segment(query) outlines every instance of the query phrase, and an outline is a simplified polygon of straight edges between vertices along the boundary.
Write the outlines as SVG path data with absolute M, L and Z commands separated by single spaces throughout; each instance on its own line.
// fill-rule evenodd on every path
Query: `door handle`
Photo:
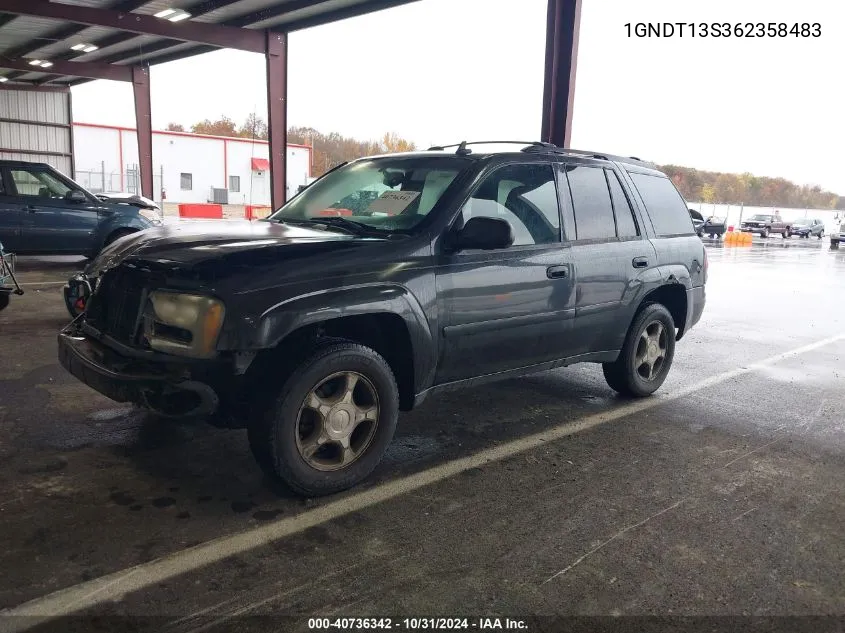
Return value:
M 637 257 L 632 260 L 632 264 L 634 268 L 647 268 L 649 264 L 647 257 Z
M 559 265 L 555 266 L 551 266 L 547 268 L 547 278 L 552 279 L 564 278 L 568 276 L 569 268 L 567 265 Z

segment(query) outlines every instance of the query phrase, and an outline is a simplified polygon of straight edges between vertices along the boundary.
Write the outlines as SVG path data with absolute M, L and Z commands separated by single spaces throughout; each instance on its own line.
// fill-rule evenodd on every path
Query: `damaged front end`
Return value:
M 225 313 L 223 302 L 209 295 L 165 289 L 165 280 L 149 270 L 142 270 L 130 264 L 122 264 L 105 272 L 93 283 L 83 274 L 77 276 L 75 286 L 68 287 L 66 300 L 79 314 L 58 336 L 60 362 L 69 372 L 94 389 L 118 402 L 132 402 L 165 416 L 206 416 L 216 413 L 220 404 L 219 392 L 232 382 L 233 369 L 230 360 L 218 356 L 216 344 Z

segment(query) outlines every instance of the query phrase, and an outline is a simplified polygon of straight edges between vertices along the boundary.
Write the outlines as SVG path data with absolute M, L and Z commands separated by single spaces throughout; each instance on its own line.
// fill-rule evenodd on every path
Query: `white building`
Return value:
M 267 141 L 202 135 L 181 132 L 153 131 L 152 138 L 154 181 L 154 199 L 177 203 L 197 203 L 214 202 L 239 205 L 269 205 L 271 186 L 269 168 L 269 147 Z M 140 193 L 138 170 L 138 152 L 136 130 L 129 128 L 74 122 L 73 127 L 73 146 L 76 181 L 93 192 L 110 191 L 124 191 Z M 287 197 L 294 195 L 298 187 L 311 181 L 311 148 L 304 145 L 287 144 Z

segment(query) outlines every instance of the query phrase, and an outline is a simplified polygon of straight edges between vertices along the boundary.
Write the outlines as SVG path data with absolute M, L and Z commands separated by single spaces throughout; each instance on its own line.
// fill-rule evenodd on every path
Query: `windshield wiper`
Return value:
M 376 235 L 383 236 L 386 231 L 378 229 L 374 227 L 339 216 L 331 216 L 323 218 L 301 219 L 280 218 L 280 221 L 290 224 L 317 225 L 323 225 L 331 227 L 339 228 L 355 235 Z

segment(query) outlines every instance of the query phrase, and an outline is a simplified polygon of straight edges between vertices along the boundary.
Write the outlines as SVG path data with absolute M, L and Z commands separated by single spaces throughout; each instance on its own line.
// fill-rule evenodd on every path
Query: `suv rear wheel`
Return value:
M 762 238 L 768 238 L 770 231 L 768 227 L 765 227 L 761 232 L 760 234 Z
M 398 389 L 391 369 L 385 360 L 372 349 L 355 343 L 333 341 L 318 349 L 295 370 L 280 390 L 278 397 L 248 429 L 250 446 L 257 461 L 267 475 L 281 479 L 295 492 L 308 496 L 331 494 L 353 486 L 368 476 L 380 461 L 393 436 L 397 424 L 399 405 Z
M 667 376 L 672 363 L 675 345 L 675 326 L 672 316 L 662 304 L 652 303 L 643 307 L 634 320 L 628 332 L 625 343 L 619 357 L 614 363 L 603 363 L 604 376 L 609 386 L 622 395 L 638 397 L 644 397 L 652 394 L 661 386 Z

